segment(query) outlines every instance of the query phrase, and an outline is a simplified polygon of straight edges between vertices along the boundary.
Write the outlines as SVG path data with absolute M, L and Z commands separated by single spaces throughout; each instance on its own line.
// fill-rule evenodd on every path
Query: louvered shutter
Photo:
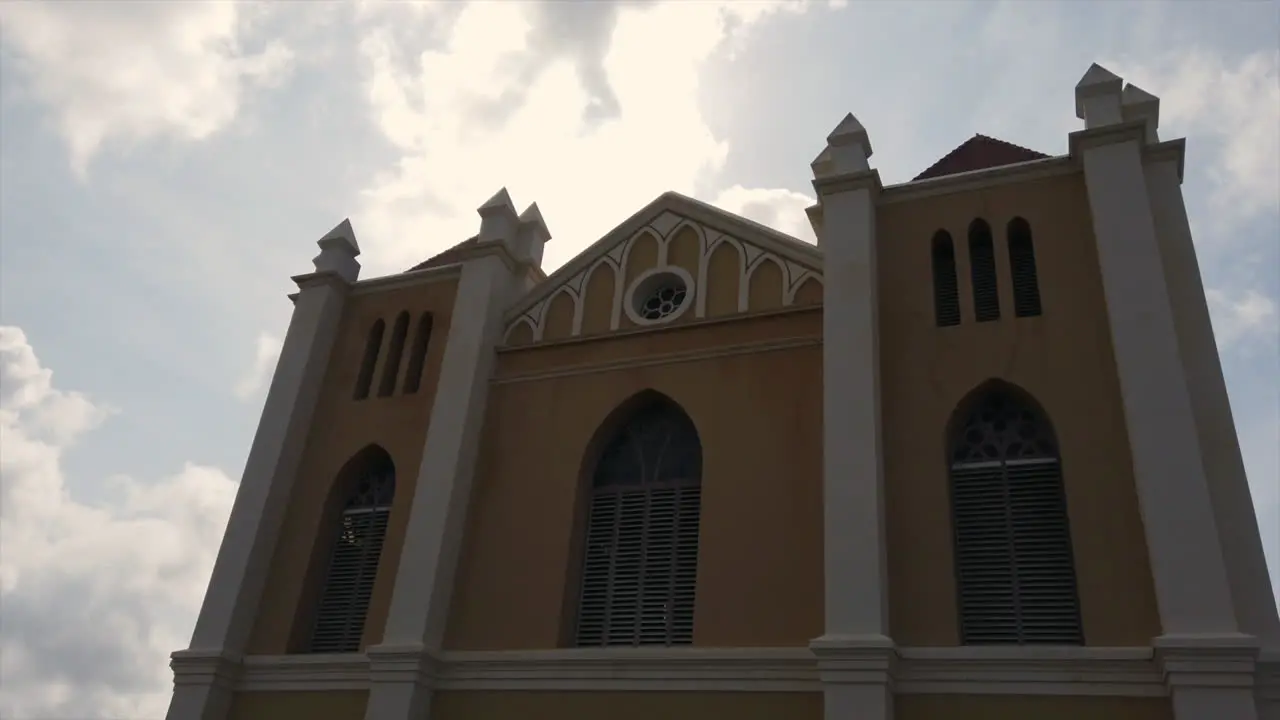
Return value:
M 943 231 L 936 234 L 933 241 L 932 258 L 933 283 L 935 307 L 935 320 L 938 327 L 956 326 L 961 320 L 954 250 L 950 235 Z
M 1016 317 L 1029 317 L 1041 315 L 1042 311 L 1034 249 L 1029 225 L 1019 217 L 1010 223 L 1008 235 L 1008 246 L 1010 266 L 1013 288 L 1015 313 Z
M 394 475 L 385 471 L 372 474 L 362 480 L 357 491 L 341 516 L 320 595 L 308 651 L 315 653 L 342 653 L 358 651 L 386 537 L 394 488 Z
M 1000 318 L 998 286 L 993 243 L 990 228 L 985 221 L 978 219 L 972 222 L 969 229 L 969 255 L 975 318 L 977 322 L 993 321 Z
M 962 642 L 966 644 L 1082 644 L 1083 638 L 1067 509 L 1058 458 L 1044 457 L 1051 446 L 1046 421 L 1005 398 L 981 405 L 964 430 L 951 475 L 956 570 Z
M 700 512 L 700 488 L 698 482 L 700 451 L 692 426 L 677 408 L 661 408 L 674 417 L 663 418 L 648 412 L 602 456 L 589 509 L 575 642 L 580 646 L 678 645 L 692 643 Z

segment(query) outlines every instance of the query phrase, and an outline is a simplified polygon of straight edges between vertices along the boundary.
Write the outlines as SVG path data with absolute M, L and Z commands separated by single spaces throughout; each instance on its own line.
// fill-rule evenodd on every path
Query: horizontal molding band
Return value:
M 673 648 L 445 652 L 438 665 L 433 684 L 439 690 L 817 692 L 821 691 L 817 658 L 806 648 L 677 649 Z M 1150 648 L 963 648 L 899 648 L 892 673 L 895 692 L 902 694 L 1006 694 L 1029 695 L 1162 696 L 1168 693 Z M 366 690 L 370 686 L 369 660 L 364 654 L 256 656 L 246 657 L 236 687 L 242 691 Z
M 679 363 L 696 362 L 738 355 L 782 351 L 823 345 L 822 337 L 802 336 L 692 350 L 619 359 L 596 363 L 559 367 L 553 369 L 498 377 L 490 381 L 495 385 L 509 384 L 607 372 L 644 367 L 673 365 Z

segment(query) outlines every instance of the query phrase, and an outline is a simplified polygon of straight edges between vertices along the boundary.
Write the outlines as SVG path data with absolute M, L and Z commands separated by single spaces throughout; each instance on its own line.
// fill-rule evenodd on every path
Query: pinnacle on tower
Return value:
M 870 169 L 868 159 L 872 154 L 872 147 L 865 129 L 852 113 L 848 113 L 827 137 L 827 148 L 815 161 L 819 168 L 833 174 L 839 174 L 866 171 Z
M 545 243 L 550 240 L 551 236 L 537 203 L 532 203 L 518 218 L 519 224 L 516 240 L 515 253 L 518 258 L 529 261 L 540 267 Z
M 316 273 L 334 273 L 348 282 L 355 282 L 358 277 L 360 265 L 356 258 L 361 252 L 349 219 L 344 219 L 317 242 L 322 251 L 312 260 Z
M 515 207 L 506 188 L 503 187 L 481 206 L 477 210 L 481 217 L 481 226 L 479 236 L 479 242 L 500 241 L 510 243 L 514 241 L 519 222 Z
M 1092 128 L 1121 123 L 1123 120 L 1120 108 L 1123 79 L 1094 62 L 1075 86 L 1075 98 L 1076 114 L 1079 119 L 1085 120 L 1086 128 Z
M 1145 124 L 1146 138 L 1147 142 L 1154 143 L 1159 142 L 1158 134 L 1159 118 L 1159 98 L 1132 84 L 1127 84 L 1124 89 L 1121 96 L 1122 104 L 1122 113 L 1125 120 L 1143 120 Z

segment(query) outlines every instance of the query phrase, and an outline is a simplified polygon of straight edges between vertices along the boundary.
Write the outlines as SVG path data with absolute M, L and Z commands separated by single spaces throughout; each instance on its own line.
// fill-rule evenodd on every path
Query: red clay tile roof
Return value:
M 411 268 L 405 272 L 411 272 L 431 267 L 436 267 L 452 263 L 460 252 L 478 241 L 478 237 L 472 237 L 431 257 L 423 262 L 418 264 Z
M 1013 164 L 1047 158 L 1047 155 L 1000 140 L 977 134 L 912 179 L 920 180 Z

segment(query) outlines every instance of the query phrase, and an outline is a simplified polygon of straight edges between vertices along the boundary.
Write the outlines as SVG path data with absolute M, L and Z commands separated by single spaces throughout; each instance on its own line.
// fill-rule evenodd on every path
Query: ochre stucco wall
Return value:
M 549 649 L 566 643 L 577 593 L 571 580 L 581 559 L 575 536 L 583 510 L 584 457 L 601 423 L 624 401 L 643 390 L 657 390 L 679 403 L 697 426 L 703 448 L 702 511 L 694 643 L 706 646 L 802 646 L 822 631 L 821 443 L 821 313 L 810 309 L 765 316 L 714 322 L 502 352 L 491 394 L 446 643 L 450 649 Z M 715 356 L 746 344 L 789 339 L 796 347 Z
M 774 720 L 820 720 L 822 716 L 822 695 L 815 693 L 582 692 L 574 693 L 550 692 L 451 692 L 438 693 L 433 704 L 432 720 L 595 720 L 602 718 L 613 720 Z
M 883 205 L 878 215 L 881 301 L 882 389 L 892 637 L 903 646 L 945 646 L 959 644 L 952 548 L 946 429 L 952 413 L 970 391 L 992 377 L 1005 380 L 1027 391 L 1043 406 L 1055 428 L 1061 452 L 1086 644 L 1105 646 L 1146 645 L 1160 630 L 1142 524 L 1140 517 L 1087 200 L 1080 174 Z M 979 216 L 993 227 L 1002 316 L 998 322 L 974 323 L 967 245 L 967 226 Z M 1015 215 L 1027 219 L 1032 227 L 1043 309 L 1042 317 L 1015 319 L 1004 227 Z M 934 324 L 930 253 L 932 235 L 943 228 L 954 237 L 963 321 L 959 326 L 938 329 Z
M 345 691 L 299 692 L 242 692 L 235 695 L 228 720 L 364 720 L 368 691 Z
M 307 441 L 249 647 L 249 654 L 281 654 L 302 649 L 310 629 L 314 602 L 323 578 L 334 531 L 330 528 L 344 499 L 333 492 L 337 476 L 349 459 L 373 442 L 388 452 L 396 466 L 396 494 L 361 646 L 376 643 L 381 637 L 413 495 L 457 284 L 455 278 L 429 284 L 349 297 Z M 377 396 L 396 315 L 406 310 L 411 314 L 410 328 L 395 393 L 387 398 Z M 433 313 L 433 329 L 420 389 L 414 395 L 401 392 L 416 324 L 422 312 Z M 359 401 L 352 399 L 370 328 L 381 317 L 387 324 L 370 397 Z
M 492 384 L 446 640 L 451 649 L 531 649 L 564 646 L 572 625 L 583 502 L 584 459 L 602 421 L 625 400 L 646 389 L 665 393 L 688 412 L 702 436 L 704 468 L 695 644 L 707 646 L 801 646 L 822 632 L 822 386 L 820 285 L 805 285 L 797 307 L 772 310 L 777 268 L 762 266 L 747 279 L 748 313 L 735 313 L 738 259 L 718 260 L 727 244 L 713 252 L 707 271 L 708 320 L 687 315 L 671 327 L 607 329 L 615 287 L 658 261 L 656 242 L 642 238 L 624 278 L 587 278 L 581 337 L 568 338 L 573 313 L 552 301 L 553 339 L 500 351 Z M 975 388 L 992 377 L 1006 380 L 1032 394 L 1052 419 L 1061 450 L 1086 641 L 1093 646 L 1143 645 L 1160 633 L 1084 188 L 1078 175 L 884 204 L 879 209 L 882 377 L 891 633 L 901 646 L 958 645 L 945 431 L 956 406 Z M 276 654 L 298 649 L 304 639 L 329 540 L 320 527 L 333 512 L 333 478 L 355 452 L 375 441 L 389 452 L 397 466 L 398 492 L 365 633 L 365 645 L 380 639 L 423 445 L 456 282 L 353 296 L 343 322 L 250 646 L 251 654 Z M 434 312 L 436 323 L 421 392 L 354 402 L 351 397 L 369 326 L 380 317 L 390 325 L 402 309 Z M 974 323 L 965 229 L 978 216 L 994 229 L 1002 315 L 998 322 Z M 1004 228 L 1016 214 L 1032 226 L 1044 315 L 1014 319 Z M 963 323 L 950 329 L 934 327 L 929 248 L 938 228 L 954 237 Z M 690 230 L 676 230 L 666 260 L 696 271 Z

